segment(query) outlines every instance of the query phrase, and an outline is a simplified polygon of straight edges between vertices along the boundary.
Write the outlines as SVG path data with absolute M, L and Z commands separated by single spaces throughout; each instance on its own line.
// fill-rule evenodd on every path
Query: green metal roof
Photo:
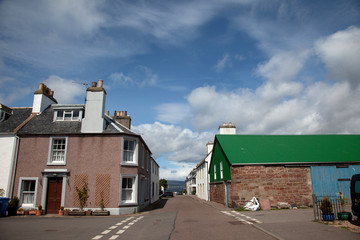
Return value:
M 311 163 L 360 162 L 360 135 L 215 135 L 215 144 L 219 144 L 224 153 L 231 164 L 258 164 L 281 163 Z

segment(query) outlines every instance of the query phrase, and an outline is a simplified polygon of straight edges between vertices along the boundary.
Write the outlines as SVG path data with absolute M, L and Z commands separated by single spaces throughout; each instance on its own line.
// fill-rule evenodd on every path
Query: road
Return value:
M 0 240 L 35 239 L 50 239 L 54 240 L 75 239 L 85 240 L 98 239 L 138 239 L 157 240 L 204 239 L 208 240 L 217 239 L 250 239 L 254 240 L 281 239 L 349 239 L 360 239 L 360 235 L 341 229 L 328 226 L 311 221 L 312 214 L 311 209 L 295 211 L 291 210 L 287 211 L 235 212 L 219 204 L 202 201 L 190 196 L 175 196 L 174 198 L 164 199 L 152 208 L 142 213 L 118 216 L 98 217 L 93 216 L 83 217 L 56 216 L 47 215 L 39 217 L 33 216 L 23 216 L 0 218 Z

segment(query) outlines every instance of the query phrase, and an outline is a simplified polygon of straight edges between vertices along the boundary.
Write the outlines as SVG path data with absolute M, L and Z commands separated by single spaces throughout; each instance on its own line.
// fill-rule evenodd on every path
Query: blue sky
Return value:
M 183 180 L 192 168 L 205 157 L 207 141 L 212 141 L 222 122 L 231 122 L 236 125 L 238 134 L 360 134 L 360 4 L 359 0 L 303 1 L 234 0 L 162 1 L 109 1 L 105 0 L 51 1 L 40 1 L 2 0 L 0 4 L 0 102 L 11 107 L 32 105 L 33 93 L 42 81 L 55 91 L 55 97 L 59 103 L 84 103 L 86 87 L 72 82 L 87 83 L 103 79 L 107 94 L 106 111 L 127 110 L 132 119 L 133 129 L 144 137 L 161 167 L 161 177 L 176 180 Z

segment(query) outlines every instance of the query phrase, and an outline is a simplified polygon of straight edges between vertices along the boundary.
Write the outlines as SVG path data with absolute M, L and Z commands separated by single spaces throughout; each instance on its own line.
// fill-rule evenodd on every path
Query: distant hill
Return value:
M 167 179 L 168 186 L 167 190 L 174 192 L 181 192 L 186 188 L 185 181 L 168 180 Z

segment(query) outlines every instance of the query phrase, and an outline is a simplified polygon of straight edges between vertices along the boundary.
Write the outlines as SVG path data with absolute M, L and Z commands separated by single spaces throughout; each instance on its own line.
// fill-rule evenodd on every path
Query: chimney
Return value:
M 92 81 L 92 86 L 88 88 L 86 92 L 85 109 L 85 116 L 82 121 L 81 132 L 84 133 L 102 133 L 105 127 L 104 112 L 105 108 L 106 92 L 103 86 L 103 80 L 99 80 L 98 83 Z
M 119 123 L 129 129 L 131 129 L 131 117 L 127 115 L 127 111 L 126 110 L 124 115 L 124 111 L 115 111 L 114 116 L 112 118 Z
M 219 125 L 219 134 L 228 134 L 235 135 L 236 133 L 236 126 L 232 125 L 231 121 L 228 125 L 224 122 L 220 127 Z
M 213 142 L 209 142 L 206 144 L 207 150 L 207 154 L 209 154 L 213 149 Z
M 38 90 L 34 92 L 34 97 L 33 104 L 32 113 L 40 113 L 42 112 L 48 107 L 52 104 L 57 104 L 57 102 L 55 98 L 53 97 L 54 95 L 54 91 L 53 91 L 47 87 L 44 83 L 40 83 L 39 85 L 39 89 Z

